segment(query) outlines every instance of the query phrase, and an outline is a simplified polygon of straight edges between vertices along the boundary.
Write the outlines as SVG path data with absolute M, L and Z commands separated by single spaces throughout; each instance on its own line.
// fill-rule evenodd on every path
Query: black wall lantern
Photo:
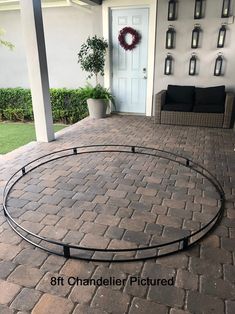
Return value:
M 223 0 L 222 12 L 221 16 L 222 18 L 226 18 L 229 17 L 230 11 L 230 0 Z
M 192 75 L 196 75 L 197 59 L 196 55 L 194 54 L 193 53 L 191 59 L 190 57 L 189 68 L 189 75 L 194 76 Z
M 166 49 L 172 49 L 174 48 L 175 36 L 175 31 L 174 27 L 170 25 L 168 28 L 167 32 L 166 33 Z
M 172 57 L 170 54 L 167 54 L 167 58 L 166 56 L 165 61 L 164 74 L 167 75 L 171 75 L 172 73 L 173 58 Z
M 220 29 L 219 31 L 217 44 L 217 48 L 223 48 L 225 43 L 226 33 L 226 28 L 225 24 L 223 24 Z
M 168 4 L 168 20 L 171 21 L 176 20 L 176 0 L 170 0 Z
M 221 52 L 216 59 L 215 64 L 214 72 L 214 76 L 220 76 L 222 75 L 222 71 L 223 59 Z
M 191 47 L 192 48 L 194 49 L 199 47 L 199 40 L 201 29 L 200 30 L 200 25 L 197 24 L 197 26 L 196 24 L 192 32 L 192 36 Z
M 194 19 L 200 19 L 204 16 L 202 16 L 203 0 L 195 0 L 195 6 L 194 15 Z

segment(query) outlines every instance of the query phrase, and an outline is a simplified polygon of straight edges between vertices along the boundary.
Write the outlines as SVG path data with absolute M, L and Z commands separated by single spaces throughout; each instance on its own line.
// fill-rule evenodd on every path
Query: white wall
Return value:
M 168 1 L 164 0 L 158 0 L 157 30 L 156 54 L 155 77 L 155 93 L 166 88 L 168 84 L 189 85 L 201 86 L 202 87 L 221 85 L 225 85 L 227 89 L 235 91 L 235 24 L 228 25 L 228 29 L 226 39 L 225 48 L 217 48 L 218 31 L 222 23 L 227 21 L 227 19 L 221 19 L 222 0 L 205 0 L 206 6 L 205 18 L 198 20 L 194 20 L 194 0 L 178 0 L 178 7 L 179 9 L 177 21 L 167 21 Z M 191 40 L 192 30 L 197 22 L 200 24 L 203 31 L 202 36 L 202 44 L 200 49 L 191 49 Z M 226 60 L 225 75 L 217 78 L 213 75 L 216 56 L 221 50 Z M 168 25 L 174 25 L 176 30 L 176 48 L 172 50 L 165 49 L 165 41 Z M 188 76 L 189 62 L 192 52 L 196 52 L 199 59 L 199 74 L 196 76 Z M 165 58 L 169 51 L 175 60 L 174 65 L 174 75 L 170 76 L 163 75 Z M 235 1 L 232 1 L 232 7 L 234 11 Z
M 156 92 L 166 88 L 168 84 L 190 84 L 198 86 L 208 86 L 225 84 L 228 89 L 235 91 L 235 24 L 229 24 L 226 41 L 226 47 L 222 49 L 216 49 L 218 31 L 222 23 L 225 19 L 220 19 L 222 3 L 222 0 L 206 0 L 206 14 L 204 19 L 198 20 L 193 20 L 194 8 L 194 0 L 178 0 L 179 8 L 178 20 L 171 22 L 167 20 L 168 0 L 158 0 L 157 29 L 157 35 L 155 69 L 155 78 L 154 87 Z M 100 6 L 96 6 L 92 15 L 84 11 L 74 7 L 66 8 L 51 8 L 43 9 L 43 13 L 48 60 L 50 87 L 62 87 L 75 88 L 84 84 L 86 76 L 77 63 L 77 53 L 82 42 L 90 35 L 96 34 L 102 35 L 102 11 Z M 0 46 L 0 87 L 14 87 L 18 86 L 29 87 L 26 62 L 20 24 L 20 11 L 8 11 L 6 12 L 0 12 L 0 26 L 4 28 L 7 32 L 5 38 L 15 44 L 16 48 L 12 52 Z M 226 71 L 223 77 L 213 77 L 214 63 L 218 51 L 222 51 L 226 59 Z M 195 50 L 191 49 L 191 33 L 194 26 L 198 21 L 203 29 L 202 38 L 202 47 Z M 176 31 L 176 49 L 170 51 L 165 49 L 165 34 L 169 24 L 175 25 Z M 199 76 L 191 76 L 188 75 L 188 64 L 192 51 L 196 52 L 200 60 Z M 175 60 L 174 67 L 174 75 L 170 76 L 163 75 L 164 67 L 164 62 L 167 52 L 171 52 Z M 233 0 L 232 5 L 235 13 L 235 0 Z
M 79 64 L 77 62 L 77 54 L 81 45 L 87 37 L 95 34 L 102 35 L 102 11 L 100 6 L 93 8 L 91 14 L 82 9 L 76 7 L 52 8 L 47 8 L 43 9 L 44 28 L 47 53 L 50 87 L 57 87 L 76 88 L 85 84 L 87 74 L 81 71 Z M 6 30 L 4 38 L 12 42 L 16 48 L 12 51 L 0 46 L 0 87 L 22 87 L 27 88 L 29 85 L 25 52 L 21 29 L 20 15 L 20 11 L 5 11 L 0 13 L 0 26 Z

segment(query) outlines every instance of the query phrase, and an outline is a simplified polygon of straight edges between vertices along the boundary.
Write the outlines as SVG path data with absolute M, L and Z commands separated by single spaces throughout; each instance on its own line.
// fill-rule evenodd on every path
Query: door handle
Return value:
M 144 66 L 143 71 L 143 75 L 144 73 L 143 79 L 147 80 L 147 70 Z

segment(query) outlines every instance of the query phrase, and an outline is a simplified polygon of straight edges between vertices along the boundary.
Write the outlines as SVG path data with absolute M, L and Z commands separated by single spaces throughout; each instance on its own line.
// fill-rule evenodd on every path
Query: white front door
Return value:
M 133 8 L 129 9 L 112 9 L 112 67 L 112 91 L 115 97 L 116 103 L 116 110 L 119 112 L 134 113 L 145 114 L 146 110 L 147 73 L 148 39 L 148 22 L 149 12 L 147 8 Z M 125 27 L 131 27 L 139 32 L 141 36 L 141 39 L 138 45 L 132 50 L 125 50 L 120 44 L 118 38 L 120 31 Z M 132 36 L 128 34 L 126 38 L 127 43 L 130 44 L 132 40 Z

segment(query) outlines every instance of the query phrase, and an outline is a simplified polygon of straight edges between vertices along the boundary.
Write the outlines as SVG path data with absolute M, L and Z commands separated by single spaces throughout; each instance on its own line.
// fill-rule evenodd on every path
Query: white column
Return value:
M 49 84 L 47 63 L 42 14 L 41 5 L 41 0 L 20 0 L 21 14 L 21 20 L 25 43 L 29 77 L 31 88 L 33 107 L 35 126 L 37 141 L 48 142 L 54 140 L 54 136 L 52 114 L 50 99 Z

